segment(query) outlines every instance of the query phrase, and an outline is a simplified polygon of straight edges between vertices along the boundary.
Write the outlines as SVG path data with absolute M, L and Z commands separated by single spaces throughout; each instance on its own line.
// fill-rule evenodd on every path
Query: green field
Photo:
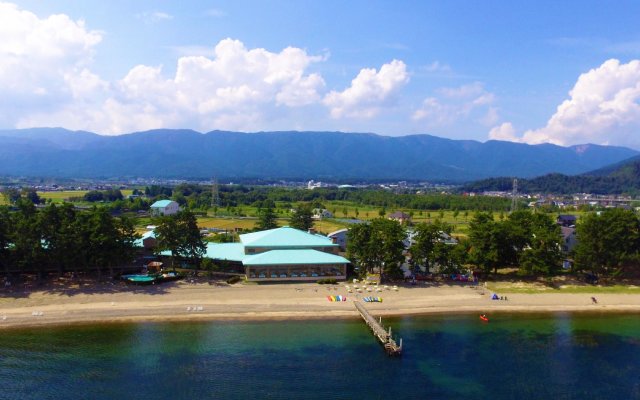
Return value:
M 77 191 L 65 191 L 43 192 L 37 192 L 38 196 L 42 199 L 51 199 L 52 202 L 57 203 L 61 203 L 66 201 L 70 201 L 71 198 L 80 198 L 84 196 L 88 191 L 84 190 L 79 190 Z M 133 190 L 120 190 L 125 197 L 132 194 Z
M 252 218 L 212 217 L 198 217 L 198 226 L 201 228 L 216 228 L 230 231 L 241 230 L 253 230 L 258 219 Z M 330 220 L 314 221 L 314 227 L 318 232 L 329 233 L 342 228 L 346 226 L 346 224 L 341 224 L 335 221 Z M 283 226 L 288 225 L 289 219 L 287 218 L 278 218 L 277 222 L 279 226 Z

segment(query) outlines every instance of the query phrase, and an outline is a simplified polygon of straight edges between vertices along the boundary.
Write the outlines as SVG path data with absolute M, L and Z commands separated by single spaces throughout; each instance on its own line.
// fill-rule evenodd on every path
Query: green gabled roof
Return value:
M 304 249 L 300 250 L 273 250 L 245 257 L 242 264 L 249 266 L 262 265 L 293 265 L 316 264 L 348 264 L 350 261 L 343 257 L 328 253 L 310 249 Z
M 317 247 L 338 246 L 325 236 L 308 233 L 304 231 L 286 226 L 279 228 L 240 235 L 240 239 L 243 245 L 247 247 L 284 247 L 288 248 L 297 247 Z
M 155 202 L 149 207 L 154 208 L 162 208 L 167 206 L 173 201 L 171 200 L 159 200 Z
M 208 243 L 207 246 L 205 257 L 218 260 L 238 261 L 242 261 L 245 256 L 244 250 L 244 246 L 240 243 Z

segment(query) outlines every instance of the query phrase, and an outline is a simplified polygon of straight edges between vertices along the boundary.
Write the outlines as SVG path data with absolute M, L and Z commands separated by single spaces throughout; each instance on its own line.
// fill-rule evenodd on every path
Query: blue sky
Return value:
M 157 128 L 190 128 L 203 132 L 217 129 L 247 131 L 280 130 L 334 130 L 376 133 L 393 136 L 426 133 L 448 138 L 481 140 L 495 139 L 537 143 L 549 142 L 564 145 L 592 143 L 640 147 L 640 2 L 540 1 L 533 2 L 461 1 L 104 1 L 37 1 L 0 2 L 0 90 L 6 94 L 0 101 L 0 128 L 55 126 L 112 134 Z

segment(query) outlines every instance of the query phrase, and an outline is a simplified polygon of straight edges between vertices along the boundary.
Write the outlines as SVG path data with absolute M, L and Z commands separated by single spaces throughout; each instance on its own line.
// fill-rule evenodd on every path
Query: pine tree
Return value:
M 278 227 L 276 220 L 276 215 L 272 207 L 268 207 L 263 209 L 259 213 L 259 218 L 255 228 L 258 230 L 264 230 L 273 229 Z
M 297 207 L 294 212 L 291 218 L 289 223 L 290 227 L 298 229 L 307 231 L 313 227 L 312 211 L 309 205 L 304 204 Z

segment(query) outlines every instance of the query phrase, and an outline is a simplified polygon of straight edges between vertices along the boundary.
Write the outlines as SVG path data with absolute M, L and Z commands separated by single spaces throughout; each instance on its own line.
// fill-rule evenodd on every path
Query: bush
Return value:
M 243 279 L 241 277 L 236 275 L 237 276 L 233 276 L 229 278 L 228 278 L 226 282 L 229 284 L 234 284 L 239 282 Z
M 337 284 L 337 280 L 334 278 L 327 278 L 325 279 L 321 279 L 316 282 L 319 284 Z

